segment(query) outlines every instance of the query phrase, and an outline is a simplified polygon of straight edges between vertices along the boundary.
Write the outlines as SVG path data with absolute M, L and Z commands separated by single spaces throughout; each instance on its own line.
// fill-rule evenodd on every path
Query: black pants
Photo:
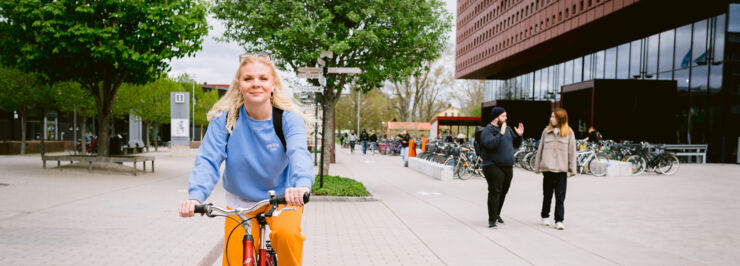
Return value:
M 555 193 L 556 202 L 555 207 L 555 222 L 562 222 L 564 219 L 564 202 L 566 194 L 567 182 L 567 174 L 564 173 L 543 172 L 543 199 L 541 217 L 545 218 L 549 217 L 553 192 Z
M 489 221 L 496 221 L 499 216 L 512 180 L 513 174 L 513 170 L 512 166 L 502 166 L 490 165 L 483 168 L 484 174 L 488 184 L 488 201 L 487 199 Z

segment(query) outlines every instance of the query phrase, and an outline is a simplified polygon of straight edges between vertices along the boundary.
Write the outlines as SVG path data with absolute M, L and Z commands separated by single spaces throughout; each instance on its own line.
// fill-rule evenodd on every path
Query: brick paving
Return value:
M 566 207 L 566 230 L 558 231 L 538 224 L 541 199 L 541 176 L 515 169 L 514 179 L 502 213 L 507 223 L 496 230 L 487 228 L 485 199 L 487 183 L 482 179 L 440 181 L 403 167 L 399 157 L 353 154 L 340 149 L 330 173 L 355 178 L 363 182 L 377 197 L 378 201 L 340 202 L 314 201 L 305 208 L 303 227 L 305 236 L 304 265 L 495 265 L 610 265 L 614 264 L 731 265 L 740 261 L 740 253 L 735 252 L 740 242 L 740 228 L 734 224 L 740 217 L 740 165 L 682 165 L 676 176 L 648 176 L 608 178 L 577 176 L 569 179 Z M 0 215 L 0 265 L 196 265 L 210 258 L 208 254 L 221 241 L 223 220 L 197 217 L 186 219 L 177 217 L 177 205 L 186 195 L 187 180 L 193 159 L 192 154 L 174 157 L 165 152 L 157 152 L 156 171 L 134 177 L 126 166 L 99 166 L 90 174 L 84 167 L 42 168 L 39 155 L 17 156 L 0 156 L 0 184 L 0 202 L 6 203 Z M 223 190 L 219 184 L 208 201 L 224 205 Z

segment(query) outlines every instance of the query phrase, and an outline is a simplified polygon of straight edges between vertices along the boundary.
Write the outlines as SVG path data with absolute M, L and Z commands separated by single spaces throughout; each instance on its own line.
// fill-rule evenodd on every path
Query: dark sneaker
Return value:
M 493 228 L 495 229 L 497 228 L 496 221 L 489 221 L 489 228 Z
M 497 220 L 498 223 L 503 224 L 504 224 L 504 220 L 503 219 L 499 217 Z

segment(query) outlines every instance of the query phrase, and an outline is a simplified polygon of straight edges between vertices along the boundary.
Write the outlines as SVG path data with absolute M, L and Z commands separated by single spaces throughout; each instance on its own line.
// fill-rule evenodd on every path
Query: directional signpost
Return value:
M 303 91 L 311 91 L 318 94 L 322 92 L 324 96 L 328 94 L 326 83 L 326 78 L 327 74 L 359 74 L 363 72 L 360 68 L 352 67 L 333 67 L 331 68 L 327 67 L 327 61 L 333 58 L 333 53 L 330 51 L 325 51 L 320 54 L 317 62 L 320 67 L 304 67 L 298 68 L 298 78 L 317 79 L 322 87 L 312 86 L 304 86 L 304 88 L 298 87 Z M 321 154 L 319 167 L 320 183 L 320 187 L 323 187 L 323 179 L 324 145 L 324 141 L 326 129 L 325 124 L 326 111 L 325 107 L 326 105 L 326 96 L 322 98 L 322 128 L 321 133 L 322 137 Z M 316 112 L 318 112 L 318 108 L 316 108 Z

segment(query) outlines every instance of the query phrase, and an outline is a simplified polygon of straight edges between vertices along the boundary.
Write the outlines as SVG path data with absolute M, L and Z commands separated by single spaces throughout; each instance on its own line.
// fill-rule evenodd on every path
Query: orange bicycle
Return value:
M 196 206 L 194 212 L 213 218 L 214 217 L 222 216 L 231 219 L 228 215 L 236 215 L 241 221 L 231 231 L 227 237 L 225 250 L 228 252 L 228 241 L 235 230 L 240 226 L 244 227 L 245 233 L 242 241 L 243 247 L 243 256 L 242 265 L 255 266 L 274 266 L 278 265 L 277 256 L 265 234 L 267 223 L 265 218 L 272 217 L 276 217 L 284 211 L 296 211 L 296 209 L 287 207 L 277 211 L 278 204 L 286 204 L 285 196 L 276 196 L 275 191 L 269 190 L 268 194 L 270 198 L 259 202 L 254 206 L 250 208 L 238 208 L 231 210 L 216 206 L 211 203 L 204 204 Z M 259 225 L 260 237 L 258 244 L 260 248 L 256 248 L 250 229 L 251 227 L 252 219 L 256 219 Z M 251 213 L 268 204 L 272 206 L 267 211 L 260 213 L 253 217 L 247 217 L 247 214 Z M 310 193 L 303 194 L 303 203 L 308 203 L 310 197 Z M 230 265 L 227 254 L 226 256 L 227 264 Z

